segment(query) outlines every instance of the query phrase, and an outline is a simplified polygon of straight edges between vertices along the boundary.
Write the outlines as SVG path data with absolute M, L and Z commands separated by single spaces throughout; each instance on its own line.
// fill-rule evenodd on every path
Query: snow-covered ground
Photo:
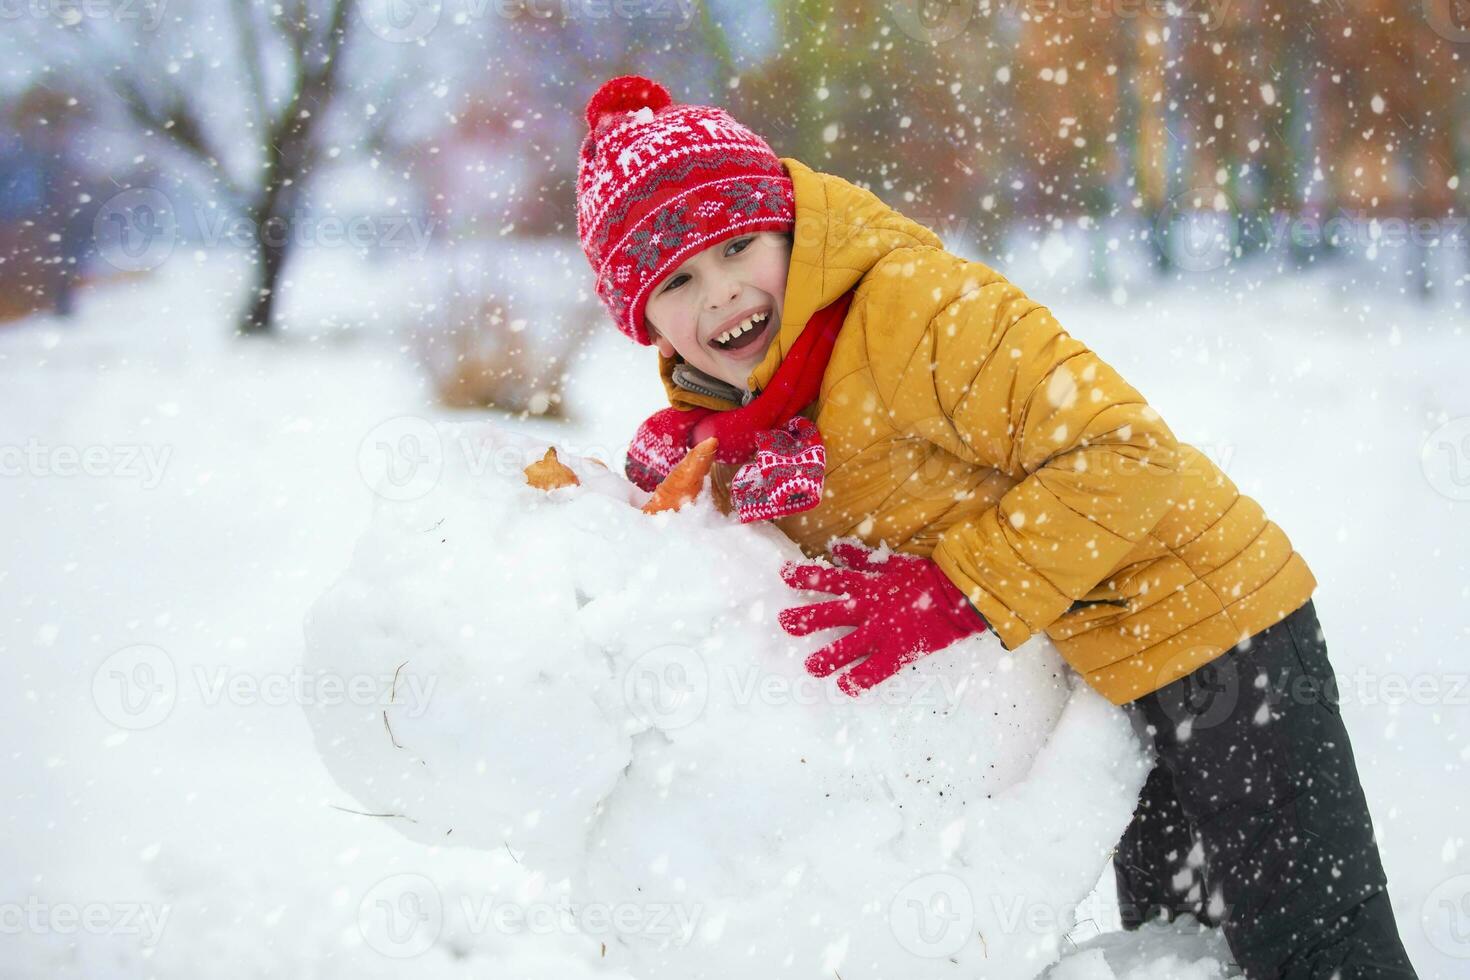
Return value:
M 0 916 L 6 976 L 616 976 L 548 901 L 546 885 L 507 852 L 424 846 L 395 832 L 386 818 L 358 815 L 319 757 L 302 708 L 334 694 L 305 688 L 301 672 L 303 615 L 343 570 L 372 509 L 368 482 L 385 438 L 405 432 L 403 420 L 464 418 L 437 409 L 396 323 L 399 281 L 377 269 L 306 269 L 297 278 L 322 286 L 287 309 L 293 328 L 281 343 L 236 342 L 226 336 L 240 272 L 233 258 L 177 256 L 157 275 L 85 294 L 77 323 L 38 319 L 0 328 L 0 511 L 7 546 L 0 554 L 0 775 L 8 797 L 0 852 Z M 1135 288 L 1123 304 L 1019 280 L 1152 400 L 1180 437 L 1204 449 L 1286 529 L 1321 581 L 1316 596 L 1406 944 L 1422 977 L 1461 977 L 1470 966 L 1470 848 L 1466 844 L 1470 697 L 1463 651 L 1470 642 L 1470 346 L 1464 304 L 1428 308 L 1323 273 L 1226 290 L 1199 276 L 1152 295 Z M 607 331 L 582 350 L 569 391 L 571 422 L 511 420 L 511 425 L 614 462 L 637 420 L 661 401 L 652 355 Z M 1137 942 L 1108 958 L 1118 976 L 1188 976 L 1188 946 L 1171 940 L 1150 964 L 1135 961 Z M 1084 906 L 1072 939 L 1080 944 L 1116 923 L 1104 889 Z M 420 950 L 395 938 L 396 923 L 438 922 L 438 941 Z M 1108 977 L 1092 952 L 1058 967 L 1055 977 Z M 380 321 L 371 330 L 313 329 L 326 316 Z

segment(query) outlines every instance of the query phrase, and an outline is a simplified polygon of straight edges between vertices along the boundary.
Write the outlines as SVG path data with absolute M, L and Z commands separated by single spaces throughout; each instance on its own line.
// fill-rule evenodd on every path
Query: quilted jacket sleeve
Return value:
M 962 459 L 1003 471 L 1018 481 L 994 506 L 948 528 L 937 543 L 932 558 L 976 606 L 1008 650 L 1047 627 L 1104 578 L 1165 515 L 1180 487 L 1175 436 L 1139 393 L 1091 350 L 1065 332 L 1050 313 L 992 270 L 942 252 L 915 255 L 914 268 L 886 289 L 876 282 L 864 315 L 877 393 L 899 433 L 931 441 Z

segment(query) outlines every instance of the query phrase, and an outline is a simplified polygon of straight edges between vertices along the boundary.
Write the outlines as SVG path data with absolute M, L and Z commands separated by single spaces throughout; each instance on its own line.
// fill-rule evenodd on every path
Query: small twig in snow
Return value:
M 417 821 L 403 814 L 395 813 L 371 813 L 340 806 L 333 804 L 328 804 L 329 807 L 345 812 L 370 817 L 383 817 L 407 819 L 411 822 L 417 822 Z

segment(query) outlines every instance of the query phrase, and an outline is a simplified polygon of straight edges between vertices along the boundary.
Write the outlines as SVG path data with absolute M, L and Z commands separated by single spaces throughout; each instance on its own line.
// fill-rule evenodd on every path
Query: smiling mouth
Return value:
M 722 343 L 718 340 L 710 339 L 709 345 L 720 352 L 735 352 L 752 346 L 769 330 L 773 319 L 771 310 L 759 311 L 755 316 L 761 318 L 740 334 Z

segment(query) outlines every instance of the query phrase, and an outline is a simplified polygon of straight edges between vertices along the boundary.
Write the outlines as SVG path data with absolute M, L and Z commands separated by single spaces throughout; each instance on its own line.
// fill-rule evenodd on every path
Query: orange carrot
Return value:
M 675 510 L 697 497 L 714 462 L 717 439 L 710 436 L 692 448 L 655 489 L 652 496 L 642 509 L 644 513 L 655 513 L 667 510 Z

